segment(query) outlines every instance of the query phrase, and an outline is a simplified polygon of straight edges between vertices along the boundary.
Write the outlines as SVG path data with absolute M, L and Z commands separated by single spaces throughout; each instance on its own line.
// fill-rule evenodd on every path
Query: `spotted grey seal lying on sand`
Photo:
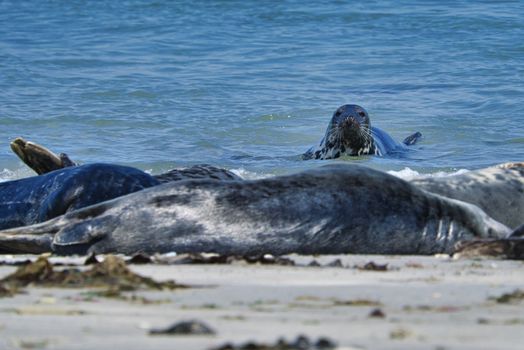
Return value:
M 331 253 L 426 254 L 452 251 L 455 242 L 480 237 L 506 237 L 512 230 L 492 219 L 476 206 L 423 191 L 405 181 L 388 174 L 361 166 L 340 164 L 327 166 L 292 175 L 249 181 L 188 180 L 168 183 L 148 188 L 141 191 L 72 212 L 40 224 L 0 231 L 0 249 L 5 252 L 40 253 L 50 251 L 60 254 L 117 252 L 126 254 L 168 252 L 213 252 L 238 255 L 266 253 L 277 254 L 294 253 L 314 254 Z
M 514 163 L 507 163 L 483 169 L 471 171 L 466 173 L 447 177 L 436 177 L 411 180 L 411 183 L 424 190 L 477 205 L 485 211 L 489 216 L 511 228 L 515 228 L 524 223 L 524 162 L 518 162 Z
M 414 145 L 422 135 L 419 131 L 409 136 L 401 143 L 396 142 L 389 134 L 378 128 L 371 126 L 369 115 L 365 109 L 357 105 L 348 104 L 340 107 L 335 111 L 328 125 L 325 135 L 318 146 L 310 148 L 307 152 L 302 155 L 302 159 L 328 159 L 337 158 L 343 155 L 353 156 L 368 155 L 375 155 L 382 156 L 392 152 L 396 152 L 406 150 L 406 145 Z

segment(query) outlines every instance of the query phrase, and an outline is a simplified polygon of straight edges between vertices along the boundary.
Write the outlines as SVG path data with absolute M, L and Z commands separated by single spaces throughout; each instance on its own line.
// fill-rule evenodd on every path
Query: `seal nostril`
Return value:
M 356 127 L 358 128 L 360 124 L 359 123 L 354 117 L 348 117 L 341 123 L 341 127 L 348 129 L 353 129 Z

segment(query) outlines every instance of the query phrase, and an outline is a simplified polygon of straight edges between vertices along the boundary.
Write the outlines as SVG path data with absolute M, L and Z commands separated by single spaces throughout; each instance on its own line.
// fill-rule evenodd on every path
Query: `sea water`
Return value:
M 78 163 L 107 162 L 134 166 L 154 173 L 203 162 L 230 169 L 248 178 L 288 173 L 335 162 L 360 164 L 406 176 L 413 174 L 453 173 L 462 169 L 475 169 L 503 162 L 524 161 L 524 1 L 324 1 L 313 4 L 300 1 L 78 1 L 16 1 L 0 1 L 0 180 L 6 180 L 32 175 L 9 149 L 9 142 L 19 136 L 43 145 L 56 152 L 65 152 Z M 320 140 L 335 109 L 345 103 L 359 104 L 368 110 L 373 124 L 399 140 L 419 130 L 424 138 L 406 154 L 389 157 L 347 157 L 333 161 L 301 160 L 300 154 Z

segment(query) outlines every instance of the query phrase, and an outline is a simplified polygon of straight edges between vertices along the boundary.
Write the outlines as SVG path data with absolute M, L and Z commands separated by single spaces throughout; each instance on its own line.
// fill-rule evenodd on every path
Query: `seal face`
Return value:
M 370 155 L 382 156 L 394 150 L 404 150 L 406 146 L 414 144 L 421 136 L 420 132 L 415 133 L 404 140 L 403 144 L 394 141 L 392 137 L 380 129 L 371 126 L 369 114 L 363 107 L 352 104 L 347 104 L 338 108 L 334 113 L 329 123 L 325 134 L 318 147 L 314 147 L 310 149 L 303 155 L 303 159 L 330 159 L 337 158 L 343 155 L 353 156 Z

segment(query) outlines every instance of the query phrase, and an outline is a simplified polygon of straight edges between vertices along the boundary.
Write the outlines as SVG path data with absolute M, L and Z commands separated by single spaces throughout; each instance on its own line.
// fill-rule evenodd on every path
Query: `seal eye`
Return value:
M 365 117 L 366 115 L 366 113 L 362 111 L 359 111 L 358 113 L 361 117 Z

